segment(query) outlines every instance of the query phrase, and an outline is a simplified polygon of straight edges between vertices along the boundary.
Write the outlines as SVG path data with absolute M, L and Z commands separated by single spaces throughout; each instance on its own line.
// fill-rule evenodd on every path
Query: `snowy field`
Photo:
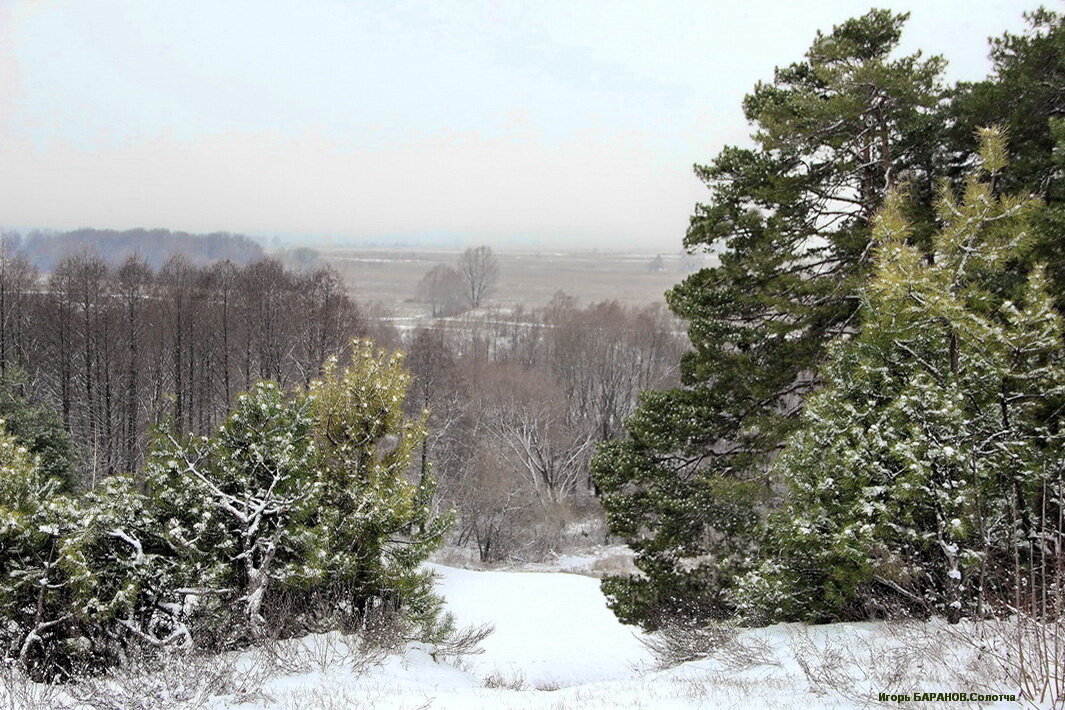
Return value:
M 874 706 L 877 693 L 903 687 L 909 692 L 984 690 L 958 687 L 951 673 L 973 662 L 970 653 L 923 624 L 907 629 L 889 629 L 883 624 L 830 625 L 811 629 L 797 624 L 745 631 L 717 658 L 691 662 L 665 670 L 654 670 L 654 662 L 637 629 L 620 624 L 606 607 L 596 578 L 560 572 L 472 571 L 437 565 L 440 589 L 460 624 L 492 623 L 496 630 L 482 645 L 484 653 L 449 662 L 434 660 L 426 648 L 415 646 L 358 676 L 340 666 L 274 679 L 265 684 L 261 700 L 235 705 L 220 700 L 215 707 L 297 710 L 355 708 L 443 708 L 460 710 L 508 708 L 580 709 L 589 708 L 845 708 Z M 973 707 L 978 703 L 930 703 L 919 707 Z M 1002 702 L 982 707 L 1019 707 L 1016 703 Z M 998 692 L 1013 692 L 1002 682 Z M 812 683 L 807 672 L 826 685 Z M 824 687 L 836 680 L 841 688 Z
M 416 643 L 370 667 L 358 667 L 359 653 L 351 653 L 339 635 L 312 636 L 293 643 L 289 668 L 265 672 L 254 652 L 228 658 L 225 665 L 238 671 L 225 677 L 230 689 L 244 685 L 245 691 L 220 695 L 210 692 L 212 664 L 198 670 L 175 666 L 166 679 L 129 675 L 98 687 L 121 688 L 112 704 L 91 706 L 143 710 L 164 708 L 265 710 L 504 709 L 641 709 L 705 708 L 1022 707 L 1019 703 L 928 702 L 899 704 L 877 702 L 877 693 L 946 692 L 1015 693 L 1006 681 L 988 673 L 980 645 L 960 640 L 973 630 L 941 623 L 887 624 L 783 625 L 739 631 L 710 658 L 658 670 L 639 630 L 620 624 L 606 606 L 596 578 L 566 570 L 587 570 L 592 560 L 574 556 L 530 571 L 477 571 L 434 564 L 440 590 L 460 625 L 492 624 L 496 631 L 481 643 L 482 654 L 443 658 L 435 650 Z M 33 704 L 5 697 L 0 681 L 0 710 L 89 707 L 57 695 L 41 696 Z M 190 702 L 159 702 L 162 685 L 194 700 Z M 156 700 L 143 700 L 151 691 Z

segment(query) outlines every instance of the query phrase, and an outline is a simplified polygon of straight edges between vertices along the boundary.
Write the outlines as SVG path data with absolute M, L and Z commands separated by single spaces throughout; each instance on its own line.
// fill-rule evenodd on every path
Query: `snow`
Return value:
M 495 673 L 507 678 L 520 674 L 532 685 L 568 687 L 587 683 L 632 677 L 634 667 L 647 666 L 653 661 L 636 628 L 622 625 L 605 605 L 596 579 L 572 574 L 474 571 L 432 566 L 440 576 L 439 589 L 460 625 L 492 624 L 496 631 L 483 642 L 484 654 L 469 658 L 475 672 L 483 677 Z
M 553 571 L 501 570 L 477 571 L 434 564 L 440 590 L 460 625 L 492 624 L 496 631 L 482 643 L 483 654 L 444 659 L 431 647 L 416 643 L 374 665 L 359 667 L 361 655 L 349 651 L 345 638 L 336 633 L 310 636 L 292 643 L 301 655 L 300 672 L 271 671 L 269 676 L 248 682 L 250 694 L 213 698 L 209 710 L 346 710 L 350 709 L 533 710 L 741 708 L 855 708 L 872 706 L 878 692 L 980 691 L 1015 692 L 1004 680 L 984 678 L 981 686 L 960 686 L 955 670 L 970 665 L 976 653 L 972 644 L 957 644 L 959 631 L 942 622 L 835 624 L 817 626 L 786 624 L 740 631 L 733 643 L 709 658 L 658 671 L 638 629 L 620 624 L 608 609 L 597 579 L 565 571 L 593 567 L 585 557 L 556 559 Z M 975 707 L 970 703 L 922 703 L 922 707 Z M 237 657 L 238 666 L 254 667 L 254 653 Z M 844 679 L 835 690 L 824 685 L 833 679 Z M 1018 707 L 1005 702 L 981 707 Z

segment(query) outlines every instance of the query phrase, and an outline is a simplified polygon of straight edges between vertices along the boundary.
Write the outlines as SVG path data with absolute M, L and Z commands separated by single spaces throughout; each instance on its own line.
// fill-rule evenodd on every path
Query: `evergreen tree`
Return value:
M 1065 393 L 1065 365 L 1060 346 L 1062 323 L 1049 298 L 1044 270 L 1036 266 L 1019 285 L 1008 272 L 1033 246 L 1028 220 L 1034 201 L 994 195 L 991 183 L 1005 164 L 1005 146 L 1001 131 L 983 131 L 982 167 L 988 180 L 968 179 L 961 200 L 945 190 L 938 209 L 943 225 L 928 252 L 910 244 L 912 227 L 902 215 L 902 198 L 891 199 L 880 214 L 875 231 L 876 272 L 864 292 L 861 334 L 837 343 L 825 371 L 826 389 L 809 401 L 800 430 L 791 436 L 771 472 L 788 483 L 792 498 L 770 523 L 767 561 L 743 578 L 735 594 L 738 606 L 756 618 L 819 621 L 867 618 L 873 614 L 940 613 L 955 621 L 963 614 L 980 614 L 984 601 L 1009 599 L 1016 581 L 1015 550 L 1024 550 L 1040 516 L 1059 521 L 1063 434 L 1047 425 L 1047 403 Z M 1024 578 L 1034 572 L 1031 559 L 1022 559 Z
M 665 617 L 728 614 L 732 607 L 727 589 L 755 551 L 757 522 L 774 486 L 764 467 L 796 424 L 802 398 L 819 385 L 818 370 L 830 338 L 853 328 L 858 305 L 857 292 L 869 272 L 869 225 L 889 187 L 905 182 L 916 197 L 912 211 L 918 240 L 929 233 L 932 178 L 938 170 L 936 113 L 941 99 L 941 59 L 894 55 L 907 16 L 875 10 L 817 36 L 804 61 L 777 70 L 773 83 L 759 83 L 743 104 L 748 120 L 755 125 L 755 149 L 725 148 L 712 164 L 696 170 L 711 191 L 711 202 L 698 208 L 685 241 L 689 249 L 715 251 L 721 264 L 695 273 L 666 295 L 672 311 L 688 321 L 692 351 L 682 360 L 682 389 L 646 393 L 628 425 L 628 439 L 602 446 L 591 466 L 611 528 L 634 548 L 641 577 L 605 579 L 603 587 L 620 618 L 653 626 Z
M 209 587 L 196 576 L 200 569 L 190 562 L 190 548 L 183 534 L 185 517 L 205 512 L 202 502 L 181 511 L 182 518 L 162 514 L 158 499 L 145 494 L 143 478 L 122 474 L 109 477 L 85 495 L 80 505 L 78 525 L 67 537 L 65 548 L 77 582 L 77 605 L 82 615 L 85 643 L 91 650 L 89 657 L 95 666 L 104 667 L 120 663 L 128 650 L 191 649 L 195 641 L 188 625 L 191 609 L 200 606 L 210 608 L 211 596 L 201 597 L 200 592 Z M 209 519 L 201 517 L 201 526 Z
M 997 179 L 1002 190 L 1009 192 L 1032 192 L 1043 197 L 1044 203 L 1032 220 L 1035 244 L 1027 258 L 1046 264 L 1049 287 L 1059 309 L 1065 306 L 1065 145 L 1065 18 L 1061 13 L 1040 9 L 1026 14 L 1029 24 L 1027 31 L 1016 35 L 1007 33 L 991 42 L 992 75 L 985 81 L 959 84 L 951 101 L 952 125 L 950 141 L 963 156 L 971 155 L 974 149 L 973 136 L 979 126 L 998 125 L 1005 129 L 1010 139 L 1011 159 Z
M 307 560 L 312 554 L 308 521 L 317 504 L 311 417 L 304 396 L 287 396 L 275 383 L 260 383 L 238 398 L 232 413 L 214 435 L 181 442 L 165 436 L 149 460 L 146 479 L 151 497 L 149 511 L 173 555 L 180 560 L 179 582 L 181 586 L 201 589 L 203 598 L 196 608 L 199 623 L 208 625 L 221 642 L 261 638 L 268 627 L 264 602 L 281 586 L 314 577 Z M 234 623 L 230 610 L 239 611 L 240 623 Z
M 69 674 L 80 661 L 84 648 L 78 644 L 81 615 L 76 602 L 75 570 L 69 562 L 64 541 L 77 525 L 78 515 L 72 501 L 58 492 L 59 480 L 44 475 L 38 464 L 38 457 L 31 454 L 25 445 L 8 432 L 0 420 L 0 653 L 39 679 L 52 679 Z
M 433 480 L 429 474 L 410 482 L 411 458 L 424 435 L 421 421 L 408 418 L 403 409 L 409 378 L 398 356 L 388 357 L 368 343 L 355 342 L 350 364 L 343 369 L 335 358 L 326 362 L 322 376 L 305 392 L 286 394 L 275 383 L 261 383 L 239 398 L 228 420 L 212 435 L 180 441 L 162 434 L 147 465 L 142 494 L 133 478 L 117 478 L 94 499 L 82 553 L 97 571 L 90 578 L 92 605 L 101 620 L 114 619 L 115 636 L 162 645 L 197 643 L 229 648 L 270 635 L 297 635 L 317 628 L 353 631 L 375 614 L 401 625 L 412 638 L 437 639 L 450 628 L 423 562 L 441 540 L 450 520 L 432 513 Z
M 375 606 L 406 621 L 411 635 L 427 640 L 439 637 L 450 629 L 450 619 L 440 617 L 441 601 L 433 592 L 433 574 L 421 568 L 431 552 L 439 545 L 451 521 L 450 515 L 436 516 L 431 506 L 435 483 L 428 471 L 421 472 L 416 483 L 411 481 L 412 458 L 425 437 L 424 418 L 412 419 L 404 413 L 404 403 L 411 380 L 399 353 L 388 356 L 368 342 L 354 342 L 349 366 L 341 369 L 335 357 L 324 364 L 321 378 L 311 385 L 308 396 L 316 445 L 317 514 L 313 523 L 324 590 L 331 602 L 359 618 Z
M 70 676 L 119 663 L 130 653 L 171 649 L 230 649 L 271 636 L 285 637 L 326 630 L 354 632 L 371 623 L 395 624 L 407 638 L 439 642 L 453 629 L 423 563 L 440 542 L 451 520 L 432 511 L 433 479 L 427 470 L 413 476 L 412 456 L 424 436 L 423 419 L 405 416 L 404 405 L 409 379 L 401 360 L 356 340 L 348 366 L 330 359 L 307 391 L 287 393 L 273 383 L 260 383 L 239 397 L 229 418 L 212 435 L 177 439 L 161 429 L 143 475 L 113 475 L 76 502 L 60 493 L 58 480 L 45 475 L 29 449 L 0 427 L 0 654 L 42 678 Z
M 5 419 L 7 431 L 23 444 L 31 454 L 38 457 L 38 469 L 45 478 L 55 478 L 63 489 L 69 492 L 77 486 L 75 465 L 77 458 L 75 448 L 55 411 L 44 405 L 35 403 L 26 395 L 27 387 L 25 374 L 9 367 L 0 384 L 0 418 Z

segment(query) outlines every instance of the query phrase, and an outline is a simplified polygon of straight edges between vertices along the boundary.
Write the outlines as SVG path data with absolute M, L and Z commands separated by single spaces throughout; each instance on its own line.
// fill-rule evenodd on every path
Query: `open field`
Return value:
M 651 266 L 655 253 L 563 252 L 545 250 L 537 252 L 497 251 L 500 267 L 500 280 L 492 301 L 500 305 L 543 306 L 560 289 L 583 303 L 614 299 L 628 305 L 640 305 L 664 301 L 664 292 L 704 263 L 705 259 L 679 254 L 661 254 L 661 269 L 653 270 Z M 415 300 L 417 284 L 427 271 L 438 263 L 454 265 L 460 254 L 456 251 L 414 251 L 355 249 L 321 249 L 322 258 L 341 274 L 354 297 L 362 302 L 379 302 L 398 315 L 419 315 L 423 309 Z

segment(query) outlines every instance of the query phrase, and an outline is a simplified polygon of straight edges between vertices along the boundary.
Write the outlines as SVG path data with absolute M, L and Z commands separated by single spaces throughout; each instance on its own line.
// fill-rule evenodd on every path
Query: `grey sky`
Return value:
M 561 0 L 399 2 L 219 0 L 0 0 L 0 227 L 149 227 L 362 239 L 442 235 L 465 243 L 530 244 L 672 251 L 678 249 L 692 206 L 704 194 L 689 166 L 709 160 L 723 144 L 747 140 L 739 101 L 758 79 L 771 78 L 773 67 L 799 59 L 816 32 L 869 9 L 866 3 L 839 0 L 647 2 Z M 980 78 L 988 72 L 986 37 L 1023 28 L 1022 12 L 1037 3 L 978 0 L 928 0 L 877 4 L 912 11 L 904 48 L 945 55 L 951 80 Z

